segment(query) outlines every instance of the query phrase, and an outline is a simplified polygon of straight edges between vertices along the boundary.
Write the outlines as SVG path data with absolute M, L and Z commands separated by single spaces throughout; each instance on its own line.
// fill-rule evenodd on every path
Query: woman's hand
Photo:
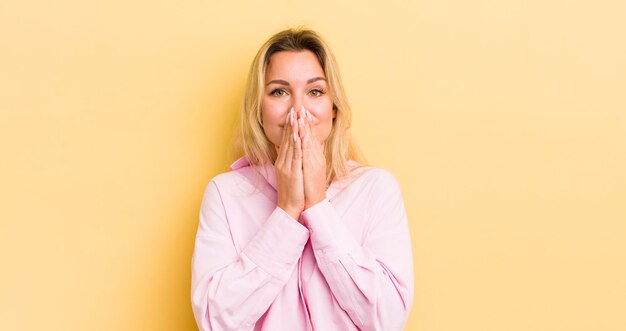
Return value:
M 287 116 L 283 129 L 283 134 L 275 163 L 275 171 L 278 196 L 278 206 L 295 219 L 299 220 L 300 214 L 305 208 L 305 202 L 302 157 L 302 142 L 300 133 L 301 129 L 297 119 L 297 115 L 292 108 Z
M 326 160 L 324 155 L 323 148 L 311 126 L 312 116 L 302 107 L 299 113 L 299 130 L 302 143 L 303 166 L 305 204 L 304 209 L 307 209 L 320 202 L 326 198 Z

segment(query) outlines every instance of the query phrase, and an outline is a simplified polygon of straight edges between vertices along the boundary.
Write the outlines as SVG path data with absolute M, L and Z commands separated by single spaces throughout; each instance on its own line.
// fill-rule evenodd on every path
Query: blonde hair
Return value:
M 365 165 L 364 159 L 349 131 L 351 124 L 351 110 L 344 91 L 337 63 L 328 45 L 319 34 L 314 31 L 302 28 L 284 30 L 275 34 L 261 46 L 252 63 L 249 73 L 241 110 L 238 132 L 235 142 L 234 157 L 246 155 L 252 165 L 261 165 L 267 162 L 273 162 L 277 156 L 275 148 L 266 136 L 262 126 L 262 111 L 261 106 L 264 94 L 265 74 L 271 58 L 273 54 L 283 51 L 310 51 L 315 54 L 325 74 L 333 104 L 333 111 L 337 114 L 333 120 L 331 132 L 325 142 L 326 176 L 327 183 L 345 176 L 349 173 L 348 160 L 353 160 Z

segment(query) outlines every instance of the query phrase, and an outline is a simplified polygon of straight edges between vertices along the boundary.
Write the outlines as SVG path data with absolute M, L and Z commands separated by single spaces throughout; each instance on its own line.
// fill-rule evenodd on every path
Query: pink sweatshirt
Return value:
M 254 168 L 245 157 L 231 164 L 232 171 L 218 175 L 209 182 L 204 192 L 192 261 L 192 305 L 195 318 L 200 330 L 287 330 L 291 331 L 304 330 L 402 330 L 413 301 L 413 260 L 407 219 L 399 185 L 390 173 L 380 168 L 366 167 L 355 168 L 349 178 L 332 182 L 326 193 L 326 199 L 301 213 L 304 226 L 277 206 L 276 180 L 272 163 Z

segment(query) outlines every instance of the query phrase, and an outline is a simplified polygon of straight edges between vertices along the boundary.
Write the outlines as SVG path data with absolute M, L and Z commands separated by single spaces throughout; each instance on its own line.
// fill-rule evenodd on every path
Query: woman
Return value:
M 406 215 L 399 186 L 393 176 L 383 169 L 363 166 L 349 132 L 350 112 L 334 58 L 326 43 L 313 30 L 289 29 L 274 35 L 260 49 L 252 64 L 242 108 L 240 131 L 242 157 L 231 165 L 232 171 L 218 175 L 207 185 L 202 202 L 192 264 L 192 305 L 197 324 L 204 330 L 401 330 L 412 305 L 413 295 L 413 272 L 411 246 Z

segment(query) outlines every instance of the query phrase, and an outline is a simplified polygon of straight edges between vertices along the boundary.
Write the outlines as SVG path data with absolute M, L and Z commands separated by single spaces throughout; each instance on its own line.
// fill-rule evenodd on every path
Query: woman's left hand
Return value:
M 305 205 L 305 210 L 320 202 L 326 198 L 326 161 L 323 150 L 323 145 L 319 141 L 312 127 L 312 116 L 302 107 L 298 113 L 299 127 L 305 129 L 299 131 L 302 143 L 303 170 Z

